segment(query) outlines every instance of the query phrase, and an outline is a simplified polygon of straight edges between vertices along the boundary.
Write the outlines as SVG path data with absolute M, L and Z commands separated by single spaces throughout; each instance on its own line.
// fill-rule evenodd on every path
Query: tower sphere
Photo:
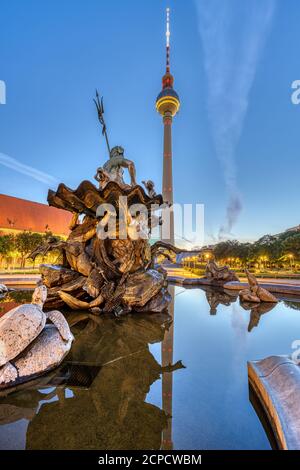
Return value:
M 170 113 L 173 117 L 178 111 L 180 106 L 180 102 L 179 97 L 175 90 L 172 88 L 166 88 L 161 91 L 157 97 L 156 104 L 156 108 L 159 113 L 163 116 Z
M 163 86 L 162 90 L 157 97 L 156 102 L 156 108 L 159 113 L 163 116 L 170 113 L 173 117 L 178 112 L 180 105 L 180 100 L 178 95 L 173 88 L 173 84 L 174 80 L 172 75 L 168 71 L 164 76 L 162 80 Z

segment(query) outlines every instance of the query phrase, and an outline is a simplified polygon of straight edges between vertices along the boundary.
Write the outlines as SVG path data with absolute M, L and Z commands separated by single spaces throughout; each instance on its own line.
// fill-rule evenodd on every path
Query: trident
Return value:
M 96 106 L 98 114 L 98 118 L 100 123 L 102 126 L 102 135 L 106 136 L 105 137 L 108 150 L 110 157 L 110 148 L 109 144 L 108 139 L 106 128 L 106 124 L 105 123 L 103 114 L 104 114 L 103 98 L 102 96 L 100 101 L 99 96 L 97 89 L 96 91 L 96 99 L 93 100 Z

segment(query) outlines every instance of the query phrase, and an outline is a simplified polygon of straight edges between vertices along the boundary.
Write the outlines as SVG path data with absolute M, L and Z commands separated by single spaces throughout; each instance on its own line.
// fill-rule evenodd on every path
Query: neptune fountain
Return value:
M 109 158 L 103 166 L 98 168 L 95 177 L 97 186 L 90 181 L 84 180 L 74 191 L 61 182 L 56 191 L 48 190 L 48 205 L 72 212 L 69 237 L 65 240 L 52 236 L 48 237 L 47 242 L 33 251 L 29 256 L 33 259 L 54 250 L 60 253 L 60 265 L 40 264 L 41 281 L 34 293 L 31 303 L 22 305 L 6 313 L 0 321 L 0 387 L 10 387 L 31 379 L 56 367 L 70 350 L 73 338 L 65 318 L 57 309 L 68 307 L 75 311 L 83 310 L 95 315 L 112 314 L 117 317 L 132 312 L 162 313 L 167 310 L 171 298 L 167 290 L 167 274 L 165 270 L 156 266 L 155 261 L 158 255 L 167 256 L 170 251 L 177 252 L 176 247 L 159 241 L 150 246 L 151 230 L 162 222 L 155 213 L 163 204 L 162 196 L 155 193 L 153 181 L 143 181 L 146 190 L 136 182 L 136 172 L 134 162 L 124 157 L 124 150 L 120 145 L 110 149 L 108 144 Z M 97 95 L 96 102 L 99 120 L 103 127 L 103 132 L 108 142 L 103 115 L 103 103 Z M 124 170 L 129 171 L 130 183 L 124 181 Z

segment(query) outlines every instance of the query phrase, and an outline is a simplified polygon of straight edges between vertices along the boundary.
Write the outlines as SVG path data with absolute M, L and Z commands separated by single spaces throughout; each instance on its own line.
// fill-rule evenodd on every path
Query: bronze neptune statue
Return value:
M 76 190 L 72 190 L 61 183 L 55 191 L 50 190 L 48 194 L 48 205 L 72 212 L 73 216 L 67 240 L 49 239 L 47 243 L 33 251 L 29 257 L 34 258 L 39 255 L 43 255 L 52 250 L 60 251 L 62 261 L 60 265 L 40 265 L 43 282 L 48 289 L 48 296 L 44 307 L 49 309 L 67 306 L 75 310 L 88 310 L 92 313 L 97 314 L 112 312 L 117 316 L 131 311 L 161 312 L 166 309 L 170 300 L 167 290 L 166 272 L 154 268 L 155 257 L 176 249 L 170 245 L 159 242 L 151 246 L 150 241 L 152 227 L 160 221 L 154 213 L 153 207 L 157 208 L 163 204 L 162 196 L 156 194 L 152 180 L 144 182 L 148 193 L 136 181 L 135 163 L 124 157 L 124 149 L 118 145 L 110 150 L 104 118 L 103 101 L 97 93 L 95 101 L 99 120 L 102 126 L 102 132 L 105 136 L 110 158 L 97 171 L 95 178 L 98 183 L 98 188 L 91 181 L 83 181 Z M 128 170 L 130 177 L 130 183 L 126 184 L 123 179 L 124 168 Z M 132 211 L 132 207 L 138 207 L 138 211 Z

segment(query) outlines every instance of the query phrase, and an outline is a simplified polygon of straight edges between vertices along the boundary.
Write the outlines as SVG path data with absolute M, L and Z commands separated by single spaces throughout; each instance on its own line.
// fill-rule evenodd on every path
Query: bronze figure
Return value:
M 43 255 L 52 250 L 58 250 L 62 255 L 62 265 L 41 265 L 40 269 L 43 281 L 49 290 L 45 308 L 55 308 L 66 305 L 75 310 L 85 309 L 95 314 L 103 313 L 111 311 L 118 315 L 134 310 L 160 312 L 167 308 L 170 298 L 167 289 L 166 273 L 155 268 L 155 260 L 158 255 L 168 256 L 171 251 L 177 251 L 173 246 L 159 242 L 151 247 L 149 242 L 153 226 L 159 222 L 159 218 L 153 214 L 153 206 L 157 207 L 162 205 L 162 196 L 154 192 L 154 183 L 150 180 L 144 183 L 148 193 L 137 183 L 134 163 L 124 157 L 124 149 L 117 145 L 110 150 L 103 113 L 103 100 L 97 93 L 95 101 L 99 120 L 102 126 L 102 132 L 105 137 L 110 157 L 97 171 L 95 178 L 99 184 L 98 188 L 89 181 L 83 181 L 75 191 L 61 183 L 55 192 L 50 190 L 48 194 L 48 202 L 50 206 L 67 210 L 73 213 L 69 235 L 66 241 L 50 237 L 47 243 L 32 252 L 30 257 L 34 259 L 37 255 Z M 129 208 L 133 205 L 142 205 L 145 210 L 133 214 Z M 128 169 L 131 184 L 126 184 L 123 179 L 123 169 Z M 98 210 L 109 205 L 109 209 Z

